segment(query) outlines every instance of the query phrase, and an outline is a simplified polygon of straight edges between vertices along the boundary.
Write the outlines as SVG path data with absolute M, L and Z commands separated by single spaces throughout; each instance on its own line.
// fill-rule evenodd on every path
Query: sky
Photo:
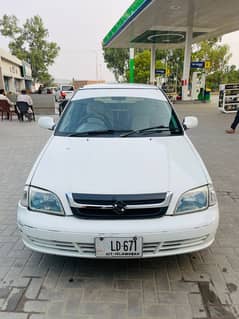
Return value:
M 134 0 L 67 0 L 43 0 L 39 1 L 27 0 L 6 0 L 1 8 L 1 14 L 15 15 L 22 24 L 28 18 L 38 15 L 42 18 L 44 25 L 48 30 L 49 34 L 48 40 L 56 42 L 61 48 L 59 55 L 55 60 L 54 65 L 50 66 L 49 71 L 52 76 L 56 79 L 62 79 L 93 80 L 97 79 L 99 80 L 114 81 L 114 76 L 106 67 L 103 57 L 101 44 L 104 37 L 127 9 Z M 233 56 L 231 60 L 231 64 L 236 64 L 239 68 L 239 60 L 238 56 L 239 46 L 239 30 L 238 32 L 229 34 L 223 37 L 223 42 L 230 45 Z M 0 35 L 0 47 L 4 49 L 8 49 L 8 41 Z
M 1 8 L 0 18 L 3 14 L 14 15 L 18 18 L 20 23 L 24 22 L 28 18 L 38 15 L 42 18 L 44 25 L 48 30 L 49 34 L 48 40 L 56 42 L 61 48 L 60 52 L 53 65 L 49 69 L 50 74 L 55 78 L 62 79 L 95 80 L 96 78 L 111 81 L 115 80 L 112 73 L 108 71 L 104 63 L 102 52 L 102 41 L 104 37 L 112 27 L 127 9 L 134 0 L 57 0 L 42 0 L 38 1 L 28 0 L 6 0 Z M 4 49 L 8 49 L 8 41 L 0 35 L 0 47 Z

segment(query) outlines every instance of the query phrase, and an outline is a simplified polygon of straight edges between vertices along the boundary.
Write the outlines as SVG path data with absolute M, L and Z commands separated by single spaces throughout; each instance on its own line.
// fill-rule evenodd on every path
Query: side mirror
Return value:
M 192 116 L 188 116 L 183 119 L 183 123 L 182 123 L 185 130 L 197 127 L 198 125 L 198 121 L 197 117 Z
M 43 128 L 51 130 L 53 130 L 55 125 L 53 118 L 45 116 L 44 117 L 40 117 L 38 121 L 38 125 Z

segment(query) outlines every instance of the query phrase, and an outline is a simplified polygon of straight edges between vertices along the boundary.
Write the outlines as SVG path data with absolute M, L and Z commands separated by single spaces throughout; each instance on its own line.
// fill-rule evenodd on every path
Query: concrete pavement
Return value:
M 174 107 L 182 119 L 186 115 L 196 115 L 199 119 L 199 127 L 187 132 L 203 159 L 214 182 L 220 205 L 221 216 L 220 225 L 215 243 L 208 249 L 196 253 L 164 258 L 122 261 L 89 260 L 51 256 L 33 252 L 23 246 L 16 225 L 16 205 L 21 196 L 25 180 L 33 163 L 45 142 L 51 133 L 38 127 L 35 122 L 0 121 L 0 292 L 0 319 L 104 319 L 112 318 L 129 319 L 193 319 L 205 318 L 222 319 L 239 319 L 239 178 L 237 174 L 239 151 L 239 129 L 236 135 L 226 135 L 224 132 L 230 125 L 235 114 L 221 114 L 213 104 L 178 104 Z

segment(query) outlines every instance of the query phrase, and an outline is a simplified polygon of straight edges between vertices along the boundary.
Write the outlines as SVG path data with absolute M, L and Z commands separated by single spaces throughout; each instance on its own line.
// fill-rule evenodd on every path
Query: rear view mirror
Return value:
M 198 126 L 198 121 L 197 117 L 192 116 L 188 116 L 184 118 L 183 122 L 183 126 L 185 130 L 188 129 L 194 128 Z
M 55 125 L 53 118 L 45 116 L 44 117 L 40 117 L 38 121 L 38 125 L 43 128 L 47 129 L 52 130 L 54 129 Z

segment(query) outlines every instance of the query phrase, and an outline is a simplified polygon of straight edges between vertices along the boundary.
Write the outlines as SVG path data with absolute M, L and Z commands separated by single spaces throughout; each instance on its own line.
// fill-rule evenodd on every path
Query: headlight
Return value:
M 30 187 L 29 192 L 28 204 L 30 209 L 30 210 L 40 212 L 59 215 L 64 215 L 64 211 L 59 199 L 58 198 L 55 194 L 49 191 L 44 190 L 33 187 Z
M 30 187 L 26 186 L 25 185 L 22 197 L 21 201 L 20 199 L 20 204 L 25 207 L 28 207 L 28 196 L 29 188 Z
M 180 198 L 176 206 L 175 214 L 182 214 L 191 213 L 204 210 L 208 208 L 209 204 L 209 197 L 210 199 L 209 192 L 209 188 L 208 186 L 205 186 L 194 189 L 193 189 L 183 194 Z
M 213 206 L 216 205 L 217 201 L 216 193 L 214 189 L 212 184 L 210 184 L 209 186 L 208 184 L 209 196 L 209 206 Z

